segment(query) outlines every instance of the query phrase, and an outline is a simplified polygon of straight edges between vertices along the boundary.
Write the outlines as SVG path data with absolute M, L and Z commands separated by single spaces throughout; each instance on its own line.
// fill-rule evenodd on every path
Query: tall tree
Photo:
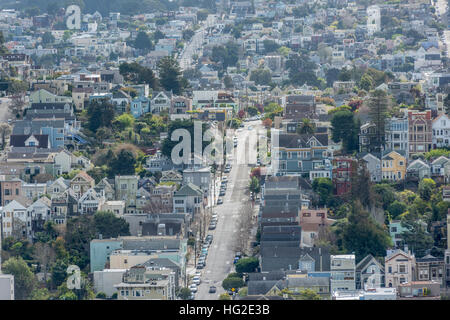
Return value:
M 297 132 L 300 134 L 314 134 L 314 133 L 316 129 L 315 125 L 310 119 L 304 118 L 303 118 L 301 123 L 298 127 Z
M 88 126 L 89 130 L 95 133 L 99 127 L 110 127 L 113 119 L 114 119 L 115 110 L 113 105 L 109 102 L 105 100 L 98 101 L 94 100 L 89 103 L 87 108 Z
M 385 91 L 381 90 L 376 90 L 372 92 L 371 91 L 368 103 L 369 111 L 369 115 L 372 121 L 376 127 L 375 139 L 373 146 L 377 151 L 381 151 L 383 145 L 385 140 L 385 121 L 387 117 L 388 113 L 388 109 L 389 103 L 387 95 Z
M 386 253 L 386 249 L 391 245 L 391 240 L 386 230 L 372 219 L 369 212 L 365 211 L 359 201 L 355 201 L 351 212 L 348 217 L 348 223 L 344 228 L 342 236 L 342 242 L 344 249 L 348 252 L 354 252 L 358 260 L 360 260 L 369 254 L 371 254 L 375 257 L 384 257 Z
M 152 50 L 153 46 L 152 42 L 149 35 L 146 32 L 140 31 L 136 37 L 134 44 L 135 48 L 143 50 L 145 52 Z
M 344 153 L 350 153 L 358 149 L 358 142 L 359 123 L 352 112 L 348 110 L 343 110 L 333 113 L 331 121 L 332 140 L 337 143 L 342 141 L 343 149 Z
M 184 89 L 184 83 L 182 75 L 181 70 L 177 61 L 172 57 L 168 56 L 161 59 L 158 64 L 159 75 L 160 79 L 160 83 L 163 88 L 168 91 L 172 91 L 174 94 L 178 95 L 182 93 Z
M 96 231 L 104 237 L 107 238 L 115 238 L 119 236 L 126 236 L 130 235 L 129 224 L 122 218 L 117 217 L 114 213 L 110 212 L 99 211 L 94 214 L 94 220 Z
M 408 246 L 411 251 L 415 253 L 416 257 L 422 257 L 426 255 L 427 250 L 431 249 L 433 245 L 433 239 L 430 234 L 426 231 L 425 227 L 421 225 L 418 221 L 408 221 L 404 220 L 406 221 L 402 221 L 402 226 L 408 230 L 401 234 L 403 240 Z
M 14 275 L 14 291 L 16 300 L 26 300 L 34 289 L 36 282 L 35 278 L 33 273 L 24 260 L 20 257 L 12 257 L 7 260 L 3 265 L 2 269 L 3 273 L 8 274 Z
M 4 36 L 2 31 L 0 31 L 0 54 L 4 54 L 8 53 L 8 51 L 4 45 L 5 41 Z

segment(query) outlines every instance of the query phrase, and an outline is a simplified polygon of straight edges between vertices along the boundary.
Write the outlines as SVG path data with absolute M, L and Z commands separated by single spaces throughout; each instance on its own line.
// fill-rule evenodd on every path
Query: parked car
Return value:
M 215 212 L 211 217 L 211 220 L 218 220 L 218 216 Z M 208 234 L 207 238 L 209 236 Z M 212 238 L 212 235 L 211 236 Z
M 206 236 L 206 240 L 210 242 L 210 244 L 213 240 L 213 235 L 209 234 Z
M 196 285 L 199 285 L 201 282 L 201 280 L 199 276 L 194 276 L 192 280 L 192 283 Z
M 216 291 L 216 287 L 214 286 L 210 286 L 209 291 L 209 293 L 215 293 Z
M 196 268 L 197 269 L 203 269 L 205 266 L 205 264 L 203 263 L 198 262 Z
M 219 196 L 225 196 L 226 192 L 223 190 L 221 190 L 219 194 Z
M 196 284 L 193 284 L 189 286 L 189 288 L 191 291 L 191 292 L 195 293 L 199 290 L 198 289 Z
M 221 198 L 220 197 L 217 201 L 217 203 L 218 205 L 223 204 L 223 199 Z
M 210 223 L 208 230 L 209 229 L 210 230 L 214 230 L 216 227 L 216 223 Z

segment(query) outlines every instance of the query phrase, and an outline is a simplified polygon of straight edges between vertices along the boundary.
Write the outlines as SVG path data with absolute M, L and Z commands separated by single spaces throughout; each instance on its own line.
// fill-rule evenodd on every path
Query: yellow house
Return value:
M 403 180 L 405 178 L 406 170 L 406 158 L 395 151 L 391 151 L 391 152 L 387 154 L 382 157 L 382 179 L 390 180 L 395 181 Z

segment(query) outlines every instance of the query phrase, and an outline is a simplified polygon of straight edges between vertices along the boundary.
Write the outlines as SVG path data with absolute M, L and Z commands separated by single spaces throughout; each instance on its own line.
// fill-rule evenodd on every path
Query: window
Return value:
M 406 273 L 406 266 L 404 265 L 400 265 L 399 268 L 399 272 L 402 273 Z

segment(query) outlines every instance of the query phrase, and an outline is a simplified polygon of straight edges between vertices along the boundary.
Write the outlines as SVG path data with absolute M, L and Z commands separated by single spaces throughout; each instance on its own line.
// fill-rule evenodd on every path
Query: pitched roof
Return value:
M 37 147 L 40 148 L 48 148 L 49 137 L 48 135 L 36 134 L 20 134 L 14 135 L 14 134 L 10 136 L 10 145 L 13 147 L 25 147 L 25 143 L 28 138 L 32 136 L 38 141 L 38 143 Z
M 175 192 L 174 196 L 199 196 L 203 195 L 203 191 L 197 186 L 191 183 L 188 183 L 184 185 L 176 192 Z

